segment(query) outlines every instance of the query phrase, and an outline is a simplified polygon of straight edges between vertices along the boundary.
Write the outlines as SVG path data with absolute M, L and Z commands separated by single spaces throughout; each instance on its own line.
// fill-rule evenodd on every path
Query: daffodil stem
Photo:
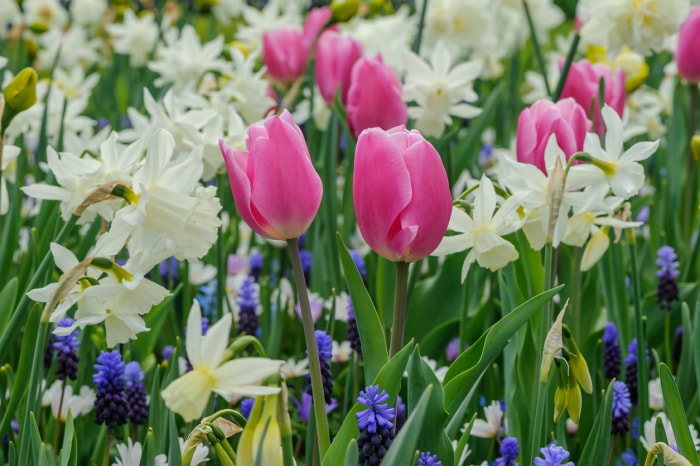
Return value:
M 545 429 L 547 397 L 547 383 L 548 377 L 538 373 L 538 387 L 535 393 L 535 415 L 533 421 L 532 440 L 528 454 L 523 464 L 532 464 L 535 454 L 543 444 L 543 433 Z M 541 372 L 542 358 L 542 353 L 547 333 L 552 324 L 552 303 L 551 301 L 541 310 L 540 320 L 541 322 L 539 334 L 537 340 L 537 370 Z M 554 279 L 554 270 L 555 266 L 552 242 L 547 242 L 544 247 L 544 290 L 548 290 L 553 287 Z
M 330 440 L 326 410 L 319 355 L 314 329 L 314 324 L 311 312 L 308 294 L 301 262 L 297 238 L 287 240 L 294 275 L 297 286 L 298 297 L 302 315 L 302 320 L 308 353 L 309 367 L 312 389 L 312 395 L 317 432 L 319 452 L 322 460 L 329 446 Z
M 670 319 L 670 311 L 666 311 L 665 314 L 664 343 L 666 359 L 667 362 L 671 367 L 673 364 L 671 346 L 671 333 L 670 328 L 671 324 Z
M 695 211 L 697 207 L 696 201 L 697 197 L 695 168 L 696 162 L 690 147 L 690 141 L 694 134 L 697 126 L 696 119 L 698 100 L 698 85 L 692 82 L 689 86 L 690 99 L 688 121 L 688 141 L 689 146 L 686 158 L 686 177 L 684 201 L 686 208 L 683 218 L 683 223 L 684 231 L 687 235 L 691 231 L 695 217 Z
M 539 68 L 544 80 L 545 88 L 547 95 L 551 96 L 552 94 L 547 75 L 546 67 L 539 42 L 537 38 L 537 33 L 527 1 L 523 0 L 523 6 L 530 32 L 532 42 L 535 53 L 535 55 Z
M 649 420 L 648 371 L 646 353 L 646 342 L 640 294 L 640 290 L 639 271 L 637 261 L 634 229 L 627 229 L 627 237 L 629 245 L 630 259 L 630 275 L 632 287 L 632 293 L 635 316 L 635 330 L 637 342 L 638 391 L 639 425 L 643 426 L 645 421 Z M 638 457 L 643 457 L 644 449 L 640 446 L 638 449 Z
M 403 346 L 404 332 L 406 316 L 407 295 L 408 287 L 408 279 L 409 263 L 401 261 L 396 262 L 396 279 L 394 303 L 394 309 L 392 325 L 390 349 L 390 357 L 392 357 L 400 351 Z
M 572 43 L 563 66 L 561 72 L 556 88 L 552 96 L 552 101 L 557 102 L 561 96 L 569 71 L 579 45 L 580 40 L 580 36 L 577 32 L 574 36 Z

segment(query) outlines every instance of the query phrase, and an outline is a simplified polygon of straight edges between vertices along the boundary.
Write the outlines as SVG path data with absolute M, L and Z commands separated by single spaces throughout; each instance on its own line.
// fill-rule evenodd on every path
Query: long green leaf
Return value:
M 349 443 L 346 452 L 344 466 L 357 466 L 359 459 L 359 453 L 357 447 L 357 443 L 355 439 L 352 439 Z
M 375 379 L 380 370 L 388 362 L 387 344 L 379 317 L 372 301 L 364 285 L 359 272 L 339 234 L 337 236 L 339 254 L 350 292 L 364 356 L 364 366 L 365 380 L 370 381 Z
M 700 461 L 697 454 L 689 428 L 685 412 L 678 389 L 673 378 L 671 371 L 666 364 L 662 363 L 660 366 L 660 373 L 661 383 L 665 406 L 665 410 L 669 417 L 676 440 L 679 453 L 691 462 L 695 466 L 700 466 Z
M 485 334 L 471 347 L 457 358 L 449 368 L 444 380 L 445 397 L 447 410 L 450 414 L 454 413 L 476 381 L 488 368 L 501 353 L 504 346 L 520 327 L 526 323 L 535 312 L 543 307 L 545 303 L 555 295 L 564 285 L 560 286 L 544 292 L 530 299 L 516 308 L 489 328 Z
M 392 444 L 383 460 L 383 464 L 390 465 L 410 465 L 416 451 L 419 439 L 425 431 L 434 428 L 430 425 L 424 425 L 424 421 L 430 405 L 431 395 L 435 386 L 432 385 L 427 387 L 413 411 L 407 419 L 405 424 Z
M 0 334 L 3 333 L 10 319 L 12 312 L 15 307 L 16 295 L 17 295 L 18 281 L 16 277 L 14 277 L 10 280 L 9 280 L 0 293 Z
M 348 444 L 360 434 L 357 425 L 357 420 L 355 414 L 366 408 L 362 405 L 356 402 L 348 413 L 329 449 L 323 459 L 322 466 L 335 466 L 343 464 L 347 450 Z M 379 372 L 372 385 L 379 385 L 380 389 L 385 390 L 392 400 L 395 400 L 399 392 L 402 379 L 407 364 L 414 347 L 413 342 L 408 342 L 406 346 L 389 361 Z
M 0 425 L 0 434 L 4 433 L 8 427 L 12 418 L 15 416 L 17 407 L 28 391 L 29 385 L 28 381 L 30 377 L 34 352 L 35 339 L 38 331 L 40 318 L 42 309 L 38 304 L 32 307 L 24 333 L 18 366 L 14 384 L 9 403 L 4 408 L 5 412 Z
M 611 381 L 606 392 L 603 405 L 596 418 L 585 445 L 580 459 L 578 464 L 585 465 L 601 465 L 606 464 L 606 458 L 608 454 L 610 446 L 611 438 L 610 432 L 612 419 L 612 403 L 613 385 L 614 381 Z
M 75 443 L 74 429 L 74 425 L 71 411 L 68 411 L 63 438 L 62 448 L 59 457 L 59 465 L 64 466 L 75 465 L 77 462 L 77 452 L 75 448 L 73 448 Z
M 430 451 L 437 454 L 441 459 L 444 466 L 452 466 L 454 451 L 446 434 L 444 428 L 447 418 L 447 413 L 444 407 L 444 395 L 442 387 L 434 372 L 421 356 L 418 347 L 415 348 L 408 365 L 408 371 L 407 390 L 408 394 L 407 405 L 409 415 L 415 410 L 422 396 L 429 387 L 433 387 L 426 416 L 425 423 L 429 428 L 425 429 L 418 441 L 418 446 L 421 451 Z

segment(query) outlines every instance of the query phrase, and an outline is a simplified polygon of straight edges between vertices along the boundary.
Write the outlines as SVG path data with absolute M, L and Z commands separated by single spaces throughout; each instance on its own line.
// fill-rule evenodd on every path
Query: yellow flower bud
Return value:
M 582 398 L 581 391 L 573 371 L 570 364 L 568 381 L 567 402 L 567 407 L 569 415 L 574 422 L 578 424 L 580 419 L 580 415 L 582 406 Z
M 625 87 L 627 92 L 632 92 L 641 86 L 645 81 L 649 74 L 649 68 L 643 56 L 637 53 L 632 52 L 628 49 L 625 49 L 617 56 L 613 62 L 612 67 L 614 69 L 622 68 L 625 76 Z
M 237 454 L 238 464 L 256 464 L 257 455 L 261 455 L 260 464 L 275 466 L 283 464 L 280 429 L 277 417 L 277 394 L 257 397 L 252 409 L 248 422 L 241 436 Z
M 344 22 L 350 20 L 358 12 L 360 5 L 360 0 L 333 0 L 330 5 L 332 12 L 332 16 L 334 21 L 340 22 Z
M 5 111 L 11 110 L 15 115 L 23 111 L 28 109 L 37 102 L 36 89 L 38 78 L 36 71 L 32 67 L 27 67 L 18 73 L 10 83 L 4 88 L 3 93 L 5 104 Z
M 692 155 L 695 160 L 700 162 L 700 135 L 693 135 L 690 142 L 690 146 Z

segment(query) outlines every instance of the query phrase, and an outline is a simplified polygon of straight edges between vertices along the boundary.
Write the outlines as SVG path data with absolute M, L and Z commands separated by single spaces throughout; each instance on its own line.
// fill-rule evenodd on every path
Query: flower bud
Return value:
M 696 161 L 700 161 L 700 135 L 693 135 L 690 142 L 691 154 L 692 152 L 693 157 Z
M 36 89 L 38 78 L 36 71 L 32 68 L 28 67 L 18 73 L 10 83 L 3 89 L 3 94 L 5 105 L 2 117 L 2 127 L 6 128 L 14 117 L 21 112 L 28 109 L 37 102 Z
M 350 20 L 356 14 L 359 9 L 361 3 L 360 0 L 333 0 L 330 5 L 332 13 L 333 20 L 337 22 L 344 22 Z

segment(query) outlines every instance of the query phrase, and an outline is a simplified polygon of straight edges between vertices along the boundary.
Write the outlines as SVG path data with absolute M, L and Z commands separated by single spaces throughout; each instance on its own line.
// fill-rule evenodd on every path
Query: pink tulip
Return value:
M 304 44 L 308 53 L 312 50 L 314 42 L 326 25 L 330 20 L 332 16 L 332 12 L 330 7 L 326 6 L 327 7 L 314 8 L 309 11 L 303 26 L 303 36 Z
M 686 80 L 692 83 L 696 83 L 700 82 L 700 56 L 697 54 L 700 49 L 700 6 L 693 6 L 690 10 L 688 17 L 680 26 L 678 37 L 678 43 L 675 56 L 678 68 L 679 75 Z
M 301 130 L 293 121 L 286 109 L 281 115 L 268 118 L 263 125 L 250 125 L 246 142 L 247 151 L 235 150 L 229 147 L 220 139 L 219 144 L 226 164 L 233 196 L 238 211 L 245 222 L 257 233 L 267 238 L 282 240 L 296 238 L 306 231 L 317 213 L 321 200 L 323 188 L 319 175 L 315 171 Z
M 356 62 L 352 69 L 350 84 L 347 99 L 347 115 L 348 123 L 355 138 L 365 129 L 375 127 L 386 129 L 405 124 L 407 119 L 407 107 L 402 98 L 402 87 L 393 70 L 383 62 L 379 54 L 374 58 L 362 58 Z
M 590 130 L 591 125 L 583 108 L 572 98 L 567 98 L 555 103 L 545 100 L 536 101 L 531 107 L 523 109 L 518 120 L 516 149 L 518 162 L 533 164 L 546 174 L 544 154 L 547 143 L 551 135 L 555 133 L 559 147 L 565 152 L 567 160 L 575 153 L 582 150 L 586 133 Z
M 451 214 L 452 200 L 446 173 L 440 157 L 434 147 L 416 130 L 408 131 L 402 125 L 385 131 L 379 128 L 366 129 L 360 134 L 356 148 L 353 182 L 354 205 L 359 228 L 364 239 L 379 255 L 393 261 L 413 262 L 425 257 L 435 250 L 445 234 Z
M 325 101 L 331 104 L 339 85 L 341 89 L 341 102 L 345 105 L 350 84 L 353 65 L 362 57 L 363 47 L 361 43 L 352 37 L 342 35 L 336 31 L 328 30 L 322 33 L 316 45 L 316 57 L 315 72 L 316 82 Z
M 269 75 L 275 80 L 284 83 L 290 83 L 302 76 L 305 70 L 308 56 L 308 51 L 305 45 L 302 33 L 293 27 L 285 27 L 265 33 L 263 37 L 263 61 L 267 68 Z
M 583 108 L 587 115 L 591 114 L 592 108 L 594 113 L 594 127 L 596 132 L 600 133 L 601 125 L 599 95 L 599 80 L 604 79 L 605 103 L 616 111 L 622 117 L 625 101 L 625 78 L 622 69 L 612 72 L 606 64 L 592 64 L 585 59 L 572 64 L 560 98 L 572 97 Z

